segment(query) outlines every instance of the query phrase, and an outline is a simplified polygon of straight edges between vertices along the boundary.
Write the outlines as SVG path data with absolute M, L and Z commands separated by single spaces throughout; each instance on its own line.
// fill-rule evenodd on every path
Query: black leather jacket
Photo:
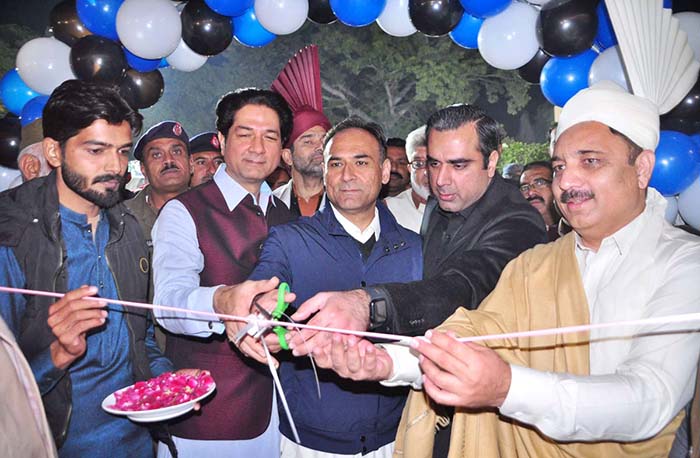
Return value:
M 505 265 L 521 253 L 537 244 L 547 242 L 544 223 L 540 214 L 522 196 L 517 188 L 505 182 L 499 175 L 495 175 L 483 196 L 473 205 L 467 221 L 454 236 L 448 253 L 441 254 L 441 262 L 428 271 L 424 271 L 423 280 L 405 284 L 387 284 L 372 288 L 370 296 L 386 298 L 387 316 L 386 325 L 378 331 L 408 335 L 421 335 L 426 331 L 439 325 L 461 306 L 474 310 L 494 288 Z M 426 252 L 426 234 L 431 234 L 432 215 L 437 211 L 437 200 L 431 199 L 427 204 L 421 233 L 424 237 L 424 264 L 428 265 L 432 253 Z
M 26 279 L 26 288 L 30 289 L 61 292 L 67 292 L 66 250 L 62 239 L 55 171 L 46 177 L 35 179 L 0 194 L 0 245 L 12 248 Z M 137 221 L 121 203 L 107 211 L 110 227 L 110 236 L 105 251 L 105 256 L 114 277 L 120 300 L 146 301 L 149 266 L 147 248 Z M 49 306 L 55 302 L 54 298 L 27 295 L 26 311 L 22 318 L 17 340 L 28 361 L 48 348 L 55 338 L 47 322 Z M 72 413 L 71 382 L 69 373 L 65 371 L 53 389 L 43 395 L 43 401 L 48 420 L 58 448 L 64 442 Z M 146 332 L 150 318 L 147 310 L 127 307 L 126 320 L 130 337 L 129 351 L 136 380 L 144 380 L 152 377 L 145 345 Z

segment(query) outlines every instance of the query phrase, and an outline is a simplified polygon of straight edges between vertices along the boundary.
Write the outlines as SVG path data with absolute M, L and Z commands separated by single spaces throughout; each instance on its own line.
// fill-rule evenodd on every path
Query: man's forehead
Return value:
M 151 149 L 157 149 L 170 146 L 180 146 L 184 148 L 186 147 L 185 143 L 179 139 L 173 138 L 163 137 L 165 138 L 159 138 L 149 141 L 145 148 L 147 151 Z
M 552 177 L 552 170 L 544 166 L 534 166 L 529 168 L 522 173 L 520 180 L 522 182 L 530 177 L 540 177 L 545 176 Z
M 200 152 L 192 153 L 191 156 L 195 159 L 199 157 L 209 157 L 211 158 L 220 157 L 224 156 L 218 151 L 198 151 Z
M 317 125 L 315 126 L 310 128 L 303 132 L 299 137 L 299 138 L 312 136 L 319 136 L 317 135 L 324 136 L 327 132 L 327 131 L 323 126 Z
M 276 111 L 271 108 L 264 105 L 248 104 L 242 107 L 235 113 L 232 124 L 231 129 L 240 127 L 263 130 L 273 130 L 279 133 L 280 129 L 279 117 Z

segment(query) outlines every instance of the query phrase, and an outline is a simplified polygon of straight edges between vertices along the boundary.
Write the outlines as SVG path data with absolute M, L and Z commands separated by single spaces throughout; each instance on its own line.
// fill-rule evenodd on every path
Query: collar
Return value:
M 656 191 L 649 188 L 644 211 L 627 224 L 611 235 L 603 239 L 597 252 L 604 250 L 614 250 L 620 256 L 626 255 L 630 250 L 640 231 L 650 217 L 653 210 L 655 196 L 651 193 Z M 579 234 L 575 232 L 576 246 L 577 251 L 582 252 L 593 252 L 593 250 L 585 246 Z
M 78 225 L 84 226 L 89 224 L 87 215 L 80 213 L 78 213 L 64 206 L 59 203 L 59 209 L 62 221 L 69 222 Z M 98 221 L 104 220 L 105 209 L 100 209 L 100 211 L 98 214 Z
M 244 188 L 226 172 L 226 163 L 220 165 L 213 177 L 213 180 L 219 188 L 226 202 L 229 211 L 233 211 L 249 192 Z M 263 181 L 260 188 L 259 197 L 259 201 L 256 201 L 255 196 L 252 196 L 256 204 L 259 206 L 265 214 L 270 200 L 275 205 L 274 199 L 272 197 L 272 191 L 267 183 Z
M 354 239 L 361 243 L 366 243 L 371 237 L 373 234 L 375 237 L 375 241 L 379 239 L 381 231 L 378 209 L 375 205 L 374 216 L 368 227 L 361 231 L 357 226 L 345 217 L 335 208 L 333 204 L 329 202 L 329 206 L 330 206 L 336 219 L 347 233 Z

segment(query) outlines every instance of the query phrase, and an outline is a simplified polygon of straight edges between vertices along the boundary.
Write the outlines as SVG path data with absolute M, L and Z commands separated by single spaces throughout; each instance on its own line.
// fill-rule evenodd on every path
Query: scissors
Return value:
M 273 311 L 269 312 L 257 302 L 266 293 L 260 293 L 254 297 L 251 303 L 251 308 L 255 308 L 265 319 L 279 321 L 290 304 L 284 301 L 285 293 L 291 292 L 289 286 L 286 282 L 281 282 L 278 288 L 277 305 Z M 263 335 L 270 327 L 266 326 L 261 327 L 256 319 L 255 313 L 248 316 L 252 319 L 236 334 L 234 342 L 237 346 L 245 336 L 249 335 L 257 339 Z M 278 337 L 282 349 L 289 350 L 289 348 L 286 337 L 287 331 L 284 327 L 277 325 L 271 329 Z

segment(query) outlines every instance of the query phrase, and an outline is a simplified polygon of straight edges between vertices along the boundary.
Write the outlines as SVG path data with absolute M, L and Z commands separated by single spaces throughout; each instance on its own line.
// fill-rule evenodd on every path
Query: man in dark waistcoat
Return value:
M 247 311 L 253 294 L 246 295 L 250 282 L 238 285 L 248 277 L 256 263 L 269 226 L 289 221 L 291 217 L 286 206 L 274 196 L 264 179 L 278 166 L 282 147 L 291 133 L 292 113 L 281 95 L 267 90 L 245 89 L 224 95 L 216 108 L 218 135 L 225 161 L 211 180 L 178 196 L 163 207 L 153 229 L 155 302 L 198 311 L 221 312 L 227 303 L 242 304 Z M 199 414 L 192 414 L 172 423 L 169 428 L 181 456 L 279 456 L 279 437 L 277 417 L 273 410 L 273 383 L 266 367 L 245 357 L 227 340 L 223 322 L 168 312 L 156 312 L 159 323 L 169 331 L 166 344 L 166 353 L 177 367 L 199 367 L 210 370 L 218 388 Z M 158 456 L 167 456 L 165 448 L 161 445 Z M 268 282 L 263 282 L 265 291 L 271 289 Z
M 62 299 L 15 294 L 0 293 L 0 313 L 14 334 L 33 371 L 60 456 L 112 456 L 153 457 L 153 450 L 147 429 L 126 419 L 108 414 L 99 407 L 103 399 L 116 390 L 172 369 L 172 364 L 162 355 L 155 342 L 152 322 L 147 311 L 106 303 L 108 299 L 146 301 L 149 268 L 147 247 L 137 220 L 120 201 L 133 135 L 141 128 L 141 117 L 115 91 L 93 83 L 72 80 L 62 83 L 52 94 L 43 112 L 43 153 L 54 170 L 47 176 L 29 181 L 0 195 L 0 285 L 66 293 Z M 97 296 L 107 300 L 103 302 L 83 300 L 87 296 Z

